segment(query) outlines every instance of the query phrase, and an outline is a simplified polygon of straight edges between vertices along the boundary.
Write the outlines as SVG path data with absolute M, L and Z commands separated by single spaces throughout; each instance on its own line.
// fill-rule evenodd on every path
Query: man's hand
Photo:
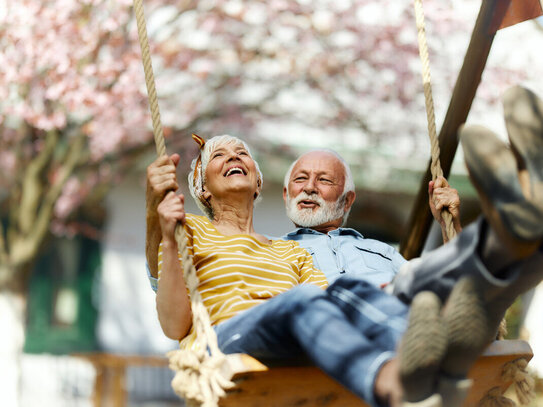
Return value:
M 434 181 L 430 181 L 428 189 L 430 208 L 434 219 L 441 225 L 444 242 L 448 241 L 445 231 L 445 223 L 441 214 L 443 210 L 448 210 L 452 216 L 454 228 L 458 234 L 462 230 L 460 223 L 460 199 L 457 190 L 451 187 L 450 186 L 444 177 L 439 177 Z
M 180 161 L 180 157 L 177 153 L 170 156 L 160 156 L 151 164 L 147 168 L 146 207 L 146 256 L 151 275 L 156 278 L 158 274 L 158 247 L 162 238 L 162 234 L 157 211 L 158 206 L 169 191 L 176 191 L 178 187 L 176 176 L 176 167 Z

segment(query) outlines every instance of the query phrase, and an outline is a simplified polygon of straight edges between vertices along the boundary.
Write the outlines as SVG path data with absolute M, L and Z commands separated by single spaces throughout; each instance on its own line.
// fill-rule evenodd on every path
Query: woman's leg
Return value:
M 396 349 L 398 343 L 406 329 L 407 325 L 408 306 L 395 297 L 385 293 L 370 283 L 360 279 L 347 276 L 343 276 L 335 281 L 326 291 L 330 298 L 346 315 L 369 339 L 379 343 L 382 348 L 393 351 Z
M 241 314 L 221 324 L 216 327 L 220 346 L 224 353 L 244 352 L 260 358 L 281 357 L 297 357 L 304 353 L 319 367 L 369 403 L 375 406 L 374 389 L 375 379 L 383 364 L 393 358 L 396 342 L 405 328 L 405 323 L 400 323 L 402 316 L 406 314 L 407 308 L 397 300 L 381 292 L 376 288 L 360 280 L 346 280 L 331 286 L 332 290 L 326 292 L 314 286 L 306 285 L 299 286 Z M 390 308 L 386 298 L 393 300 L 394 305 Z M 376 313 L 377 309 L 384 309 L 386 312 Z
M 299 308 L 292 318 L 291 328 L 300 345 L 314 362 L 318 366 L 371 405 L 376 407 L 375 389 L 376 379 L 383 366 L 394 358 L 396 346 L 407 325 L 405 318 L 407 314 L 407 307 L 395 298 L 383 293 L 377 288 L 362 280 L 348 279 L 341 278 L 328 288 L 325 296 L 316 297 L 308 306 Z

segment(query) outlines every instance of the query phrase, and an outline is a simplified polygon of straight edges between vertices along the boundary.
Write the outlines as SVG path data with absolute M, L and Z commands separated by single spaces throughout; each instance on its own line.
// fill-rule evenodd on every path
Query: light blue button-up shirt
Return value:
M 349 228 L 339 228 L 324 234 L 308 228 L 299 228 L 281 237 L 283 239 L 296 241 L 312 255 L 315 267 L 321 270 L 326 276 L 329 282 L 333 282 L 342 275 L 346 274 L 363 279 L 379 287 L 386 286 L 398 272 L 401 265 L 406 262 L 399 252 L 389 245 L 379 241 L 365 238 L 356 230 Z
M 391 246 L 377 240 L 364 238 L 358 231 L 350 228 L 339 228 L 324 234 L 308 228 L 299 228 L 281 237 L 284 240 L 295 240 L 312 255 L 315 267 L 323 272 L 330 283 L 345 274 L 363 279 L 379 287 L 388 284 L 398 272 L 400 267 L 406 260 Z M 154 291 L 157 291 L 157 280 L 150 275 L 148 265 L 147 268 L 149 280 Z

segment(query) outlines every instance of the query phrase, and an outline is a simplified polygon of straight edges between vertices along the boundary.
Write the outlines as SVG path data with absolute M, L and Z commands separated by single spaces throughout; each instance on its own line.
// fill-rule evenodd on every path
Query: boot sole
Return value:
M 523 190 L 526 196 L 543 203 L 543 101 L 535 94 L 529 90 L 518 86 L 507 89 L 503 96 L 504 113 L 506 125 L 513 152 L 515 153 L 523 182 L 526 186 Z
M 517 173 L 517 163 L 511 150 L 489 130 L 481 126 L 469 126 L 461 129 L 460 136 L 466 164 L 471 180 L 479 195 L 484 213 L 486 218 L 502 241 L 511 251 L 515 255 L 520 258 L 528 256 L 534 252 L 540 244 L 543 233 L 543 206 L 538 206 L 531 201 L 526 200 L 521 189 Z
M 462 378 L 466 376 L 469 370 L 481 353 L 494 338 L 497 327 L 492 327 L 487 315 L 482 295 L 473 277 L 465 277 L 458 282 L 453 289 L 443 309 L 443 319 L 447 330 L 448 344 L 442 365 L 442 373 L 450 377 Z
M 415 296 L 411 305 L 408 328 L 402 339 L 399 355 L 400 359 L 400 375 L 404 391 L 404 399 L 409 402 L 418 402 L 431 396 L 434 392 L 441 363 L 444 356 L 447 344 L 446 330 L 440 316 L 441 301 L 433 292 L 421 292 Z

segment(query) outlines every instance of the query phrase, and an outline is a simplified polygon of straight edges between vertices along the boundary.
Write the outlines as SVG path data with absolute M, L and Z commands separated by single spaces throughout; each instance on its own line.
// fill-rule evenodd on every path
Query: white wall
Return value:
M 102 268 L 100 284 L 98 335 L 99 342 L 105 351 L 124 353 L 163 353 L 176 347 L 176 343 L 163 335 L 157 319 L 155 305 L 155 295 L 149 285 L 146 274 L 144 250 L 145 246 L 145 211 L 144 190 L 135 179 L 129 179 L 113 190 L 107 197 L 108 220 L 102 250 Z

